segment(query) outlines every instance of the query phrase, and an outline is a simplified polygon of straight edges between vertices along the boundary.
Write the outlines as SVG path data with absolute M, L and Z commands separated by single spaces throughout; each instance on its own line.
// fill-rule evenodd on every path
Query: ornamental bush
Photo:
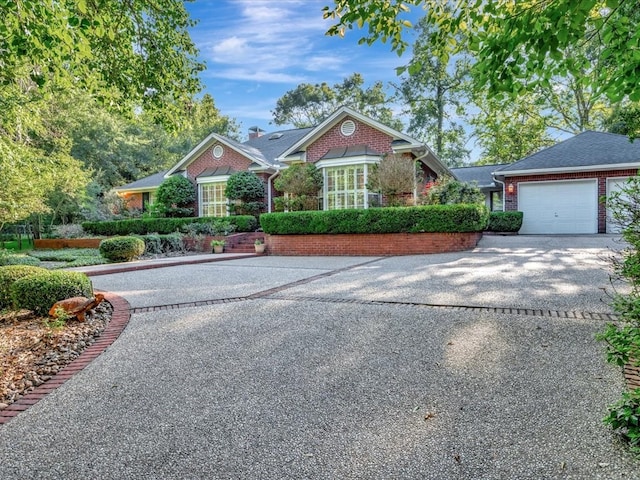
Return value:
M 44 268 L 26 265 L 10 265 L 0 267 L 0 310 L 7 309 L 12 307 L 11 292 L 11 288 L 16 281 L 27 276 L 42 273 L 47 273 L 48 271 Z
M 29 275 L 15 281 L 11 288 L 11 301 L 16 308 L 30 310 L 39 315 L 46 315 L 50 309 L 56 302 L 69 298 L 78 296 L 93 297 L 93 290 L 90 279 L 83 273 L 68 271 L 49 271 L 42 269 L 45 271 Z
M 494 212 L 490 212 L 487 229 L 488 231 L 499 232 L 518 232 L 522 226 L 523 218 L 523 212 L 517 211 L 498 211 Z
M 195 187 L 189 179 L 180 175 L 170 177 L 163 181 L 157 190 L 155 205 L 160 214 L 170 217 L 188 217 L 193 215 L 193 205 L 196 199 L 196 192 Z
M 168 234 L 173 233 L 182 229 L 187 225 L 195 223 L 219 225 L 218 223 L 231 224 L 236 232 L 251 232 L 256 230 L 257 226 L 257 221 L 255 217 L 251 215 L 237 215 L 239 216 L 219 217 L 195 217 L 173 218 L 146 218 L 96 222 L 84 222 L 82 225 L 85 230 L 95 235 L 104 236 L 108 236 L 117 235 L 121 236 L 136 235 L 143 235 L 155 233 L 160 234 Z
M 120 236 L 102 240 L 99 247 L 100 252 L 103 257 L 113 262 L 130 261 L 142 255 L 145 250 L 145 243 L 141 238 L 128 236 Z
M 344 234 L 391 233 L 450 232 L 471 232 L 484 230 L 489 213 L 484 205 L 464 205 L 434 205 L 414 207 L 395 207 L 368 209 L 351 209 L 324 211 L 310 211 L 263 214 L 260 218 L 261 225 L 265 233 L 272 234 Z

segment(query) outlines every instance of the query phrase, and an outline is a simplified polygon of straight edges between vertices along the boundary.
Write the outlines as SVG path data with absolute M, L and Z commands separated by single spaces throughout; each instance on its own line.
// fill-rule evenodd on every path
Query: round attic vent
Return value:
M 345 120 L 341 125 L 340 129 L 341 133 L 345 136 L 352 136 L 355 131 L 356 127 L 355 123 L 351 120 Z
M 217 145 L 212 149 L 213 157 L 217 159 L 221 157 L 224 153 L 224 150 L 222 146 L 221 145 Z

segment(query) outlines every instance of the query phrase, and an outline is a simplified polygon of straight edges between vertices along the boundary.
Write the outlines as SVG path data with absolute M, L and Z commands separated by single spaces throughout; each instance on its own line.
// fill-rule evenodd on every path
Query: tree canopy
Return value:
M 315 85 L 304 83 L 287 92 L 277 101 L 275 110 L 271 112 L 274 118 L 273 122 L 277 125 L 291 124 L 297 128 L 302 128 L 316 125 L 320 123 L 341 106 L 348 106 L 359 112 L 395 129 L 402 129 L 402 123 L 398 120 L 393 118 L 393 112 L 391 108 L 391 100 L 385 92 L 383 82 L 376 82 L 368 88 L 364 88 L 364 80 L 361 74 L 355 73 L 332 87 L 325 83 Z
M 633 0 L 585 0 L 577 2 L 573 0 L 474 0 L 467 2 L 443 2 L 439 0 L 408 0 L 391 2 L 387 0 L 334 0 L 334 6 L 324 8 L 324 17 L 337 21 L 326 33 L 333 35 L 343 35 L 355 26 L 368 28 L 360 43 L 372 43 L 378 40 L 391 43 L 391 48 L 401 53 L 408 45 L 402 34 L 411 26 L 405 15 L 411 6 L 423 6 L 429 24 L 436 26 L 430 38 L 431 44 L 444 60 L 458 51 L 462 33 L 476 61 L 472 68 L 475 82 L 479 89 L 487 88 L 491 95 L 502 93 L 512 95 L 537 86 L 550 86 L 554 76 L 565 77 L 568 72 L 579 78 L 581 70 L 586 66 L 583 57 L 566 62 L 563 53 L 569 48 L 593 41 L 601 48 L 600 59 L 606 66 L 593 77 L 580 80 L 592 87 L 596 95 L 604 94 L 615 102 L 627 97 L 633 101 L 640 101 L 640 75 L 638 51 L 640 47 L 640 30 L 637 26 L 640 15 L 640 4 Z

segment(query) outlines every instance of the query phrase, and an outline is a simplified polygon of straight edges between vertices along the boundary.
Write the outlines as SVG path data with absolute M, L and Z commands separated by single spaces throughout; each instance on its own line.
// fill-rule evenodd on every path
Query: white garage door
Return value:
M 597 179 L 591 180 L 518 183 L 518 209 L 524 213 L 523 226 L 519 233 L 526 234 L 590 234 L 597 233 L 597 216 L 598 208 Z
M 621 190 L 621 189 L 629 178 L 630 177 L 618 177 L 614 178 L 607 178 L 607 196 L 614 192 Z M 613 222 L 610 217 L 609 212 L 607 212 L 607 233 L 619 233 L 620 227 Z

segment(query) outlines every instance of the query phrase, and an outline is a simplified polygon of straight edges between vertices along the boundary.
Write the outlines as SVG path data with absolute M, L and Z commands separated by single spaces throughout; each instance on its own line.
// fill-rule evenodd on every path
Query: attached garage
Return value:
M 598 232 L 598 184 L 597 179 L 538 182 L 526 182 L 518 184 L 517 197 L 518 210 L 523 211 L 524 217 L 520 234 L 593 234 Z

